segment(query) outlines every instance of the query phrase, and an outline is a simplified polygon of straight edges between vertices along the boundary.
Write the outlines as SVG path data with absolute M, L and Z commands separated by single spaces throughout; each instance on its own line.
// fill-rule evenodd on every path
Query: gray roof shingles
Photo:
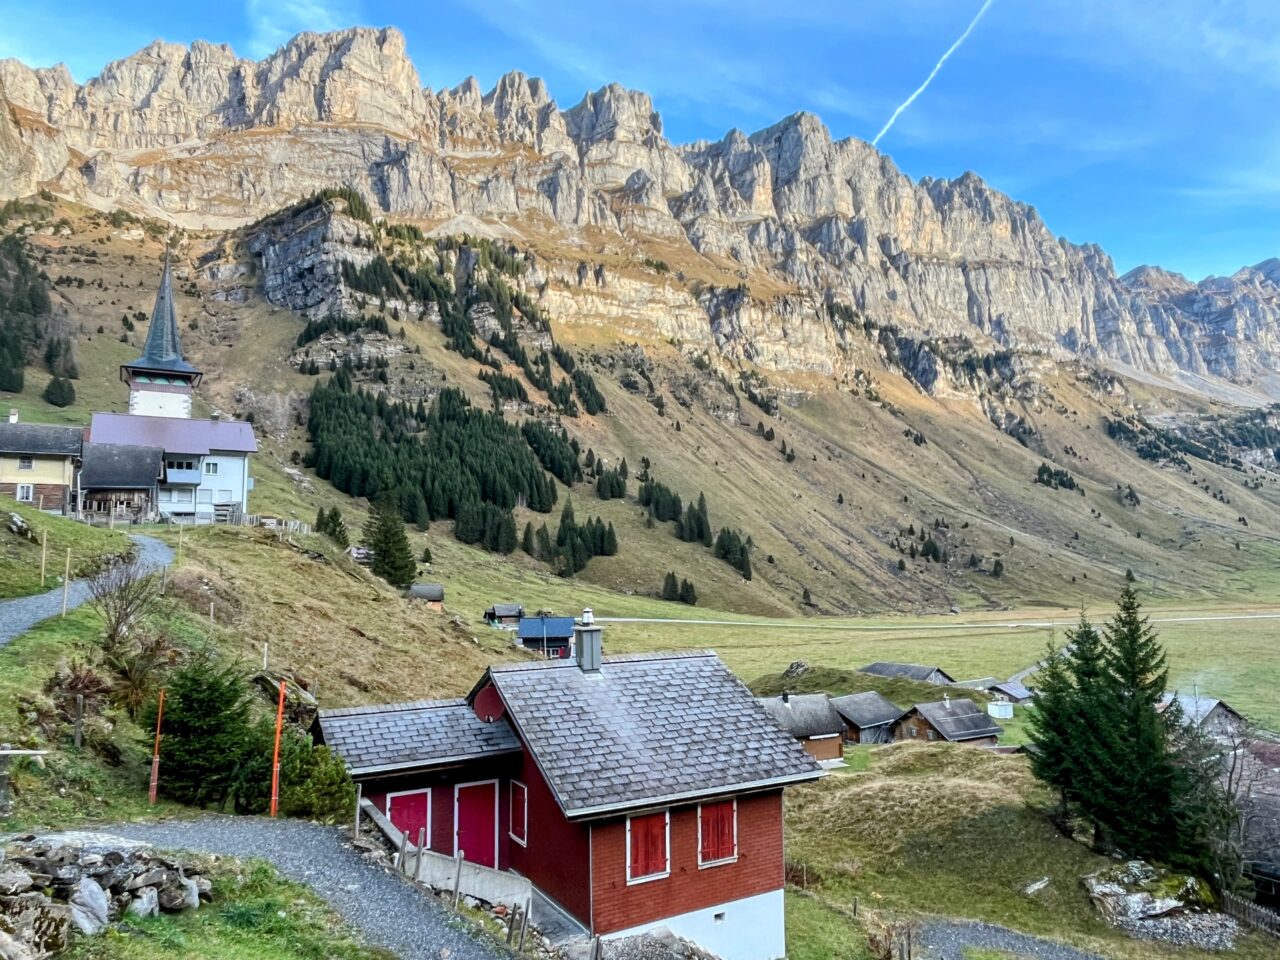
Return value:
M 832 698 L 832 706 L 849 724 L 860 729 L 896 722 L 907 712 L 876 691 L 870 691 Z
M 160 448 L 90 442 L 84 445 L 83 464 L 81 474 L 81 486 L 85 489 L 150 489 L 158 483 L 163 463 L 163 452 Z
M 454 761 L 520 751 L 521 746 L 510 726 L 504 722 L 485 723 L 463 699 L 453 699 L 322 710 L 318 720 L 325 742 L 341 756 L 354 775 L 385 771 L 419 769 Z
M 82 427 L 0 422 L 0 453 L 71 457 L 80 457 L 83 439 Z
M 141 370 L 198 375 L 199 371 L 183 358 L 179 330 L 171 284 L 171 266 L 167 255 L 154 306 L 142 355 L 125 367 Z
M 488 673 L 567 817 L 571 818 L 648 806 L 753 787 L 817 779 L 823 771 L 796 740 L 778 728 L 747 689 L 712 652 L 690 652 L 606 657 L 599 672 L 583 672 L 575 663 L 554 661 L 496 665 Z
M 860 668 L 860 672 L 887 677 L 900 677 L 917 680 L 926 680 L 936 671 L 940 673 L 950 681 L 950 676 L 938 666 L 888 662 L 876 662 Z
M 844 733 L 844 723 L 826 694 L 788 694 L 785 700 L 782 696 L 760 698 L 759 702 L 773 721 L 783 730 L 796 738 L 819 737 Z
M 948 701 L 917 704 L 915 708 L 947 741 L 960 741 L 998 735 L 1004 730 L 969 698 L 952 698 Z

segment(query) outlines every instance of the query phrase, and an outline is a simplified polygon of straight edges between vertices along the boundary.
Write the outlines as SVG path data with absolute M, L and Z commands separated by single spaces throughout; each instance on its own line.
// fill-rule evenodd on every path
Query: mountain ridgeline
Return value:
M 1031 207 L 1000 194 L 970 172 L 954 180 L 911 180 L 869 144 L 852 138 L 834 142 L 818 118 L 801 112 L 751 135 L 734 130 L 719 141 L 671 144 L 648 96 L 610 84 L 562 111 L 541 81 L 510 72 L 485 94 L 474 79 L 440 92 L 423 89 L 397 30 L 357 28 L 326 34 L 303 33 L 260 62 L 239 58 L 226 45 L 154 43 L 79 86 L 64 68 L 32 69 L 14 60 L 0 61 L 0 195 L 27 196 L 43 186 L 59 195 L 196 227 L 240 226 L 338 183 L 357 194 L 374 216 L 510 234 L 534 226 L 570 261 L 587 229 L 653 268 L 643 284 L 615 274 L 586 296 L 567 296 L 552 282 L 542 302 L 565 324 L 607 325 L 624 334 L 643 329 L 773 371 L 846 373 L 850 316 L 929 337 L 968 336 L 989 344 L 1120 365 L 1211 392 L 1245 386 L 1255 398 L 1280 391 L 1280 261 L 1272 260 L 1197 284 L 1152 267 L 1117 276 L 1104 250 L 1055 237 Z

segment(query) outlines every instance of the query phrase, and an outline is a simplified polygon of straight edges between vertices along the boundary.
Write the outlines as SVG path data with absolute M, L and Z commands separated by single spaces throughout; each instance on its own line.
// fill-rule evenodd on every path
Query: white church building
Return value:
M 155 512 L 179 521 L 209 522 L 232 519 L 248 511 L 248 496 L 253 487 L 249 457 L 259 449 L 251 423 L 220 418 L 200 419 L 191 417 L 193 394 L 203 374 L 183 358 L 171 283 L 171 268 L 167 256 L 142 355 L 121 367 L 121 378 L 129 388 L 129 413 L 93 413 L 87 440 L 92 444 L 110 444 L 124 447 L 161 449 L 163 469 L 156 488 Z

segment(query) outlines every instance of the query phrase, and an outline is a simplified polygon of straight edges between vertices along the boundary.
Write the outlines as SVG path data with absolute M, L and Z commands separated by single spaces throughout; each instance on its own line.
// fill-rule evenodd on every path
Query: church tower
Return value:
M 193 391 L 202 378 L 201 372 L 185 361 L 182 355 L 178 324 L 171 286 L 171 266 L 167 251 L 165 262 L 142 356 L 121 366 L 121 379 L 129 385 L 129 413 L 133 415 L 184 418 L 191 418 Z

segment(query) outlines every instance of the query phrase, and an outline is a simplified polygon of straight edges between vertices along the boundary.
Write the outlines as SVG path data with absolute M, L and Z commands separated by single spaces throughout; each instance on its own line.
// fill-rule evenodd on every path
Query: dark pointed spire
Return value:
M 173 372 L 199 375 L 199 371 L 183 359 L 178 323 L 173 294 L 171 287 L 171 265 L 169 252 L 167 248 L 160 284 L 153 309 L 142 356 L 127 366 L 135 369 Z

